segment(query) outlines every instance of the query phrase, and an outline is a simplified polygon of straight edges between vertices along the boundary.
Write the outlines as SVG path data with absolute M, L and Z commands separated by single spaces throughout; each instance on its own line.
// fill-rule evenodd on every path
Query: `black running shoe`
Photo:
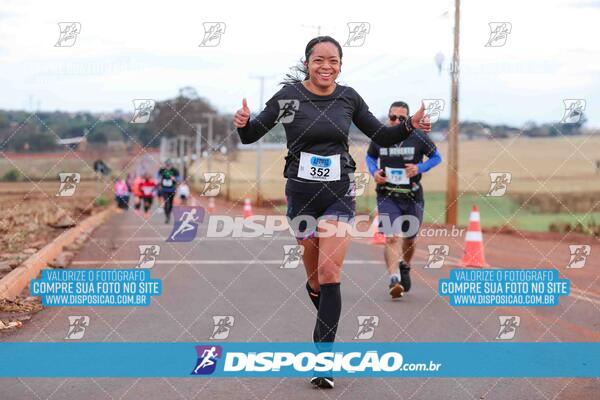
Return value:
M 400 261 L 399 266 L 400 273 L 401 279 L 401 283 L 404 288 L 404 291 L 407 292 L 410 290 L 411 286 L 410 269 L 411 269 L 409 265 L 403 261 Z
M 330 389 L 334 388 L 334 381 L 333 377 L 315 377 L 311 378 L 310 383 L 314 386 L 323 389 Z

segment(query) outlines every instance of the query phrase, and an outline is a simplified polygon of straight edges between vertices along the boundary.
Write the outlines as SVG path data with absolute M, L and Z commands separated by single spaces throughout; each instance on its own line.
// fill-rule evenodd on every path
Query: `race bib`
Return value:
M 320 156 L 309 153 L 301 152 L 298 174 L 298 177 L 310 180 L 319 181 L 336 181 L 340 180 L 340 155 L 338 154 L 330 156 Z
M 408 177 L 404 168 L 395 168 L 385 167 L 386 178 L 388 183 L 396 185 L 406 185 L 410 184 L 410 178 Z
M 162 186 L 165 187 L 172 187 L 173 185 L 173 181 L 170 179 L 163 179 L 162 182 Z
M 148 186 L 143 186 L 145 187 L 142 187 L 143 194 L 147 196 L 152 194 L 153 192 L 153 187 Z

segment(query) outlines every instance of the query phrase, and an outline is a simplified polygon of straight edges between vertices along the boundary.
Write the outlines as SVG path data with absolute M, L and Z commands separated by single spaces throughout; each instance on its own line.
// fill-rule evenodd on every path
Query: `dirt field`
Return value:
M 23 178 L 21 182 L 0 182 L 0 267 L 0 277 L 8 271 L 8 266 L 13 268 L 64 230 L 51 225 L 63 225 L 70 220 L 75 223 L 108 204 L 112 204 L 114 195 L 114 180 L 112 175 L 134 170 L 138 167 L 156 169 L 158 154 L 145 151 L 141 151 L 128 157 L 124 152 L 107 153 L 103 154 L 69 152 L 49 154 L 4 154 L 4 158 L 0 158 L 0 177 L 9 169 L 17 169 Z M 60 186 L 58 178 L 59 172 L 78 172 L 82 179 L 71 196 L 57 196 Z M 98 180 L 92 168 L 93 161 L 100 156 L 112 170 L 111 175 Z
M 15 170 L 19 172 L 21 182 L 31 180 L 37 182 L 41 180 L 56 180 L 60 172 L 78 172 L 83 179 L 92 179 L 96 177 L 93 168 L 94 161 L 100 159 L 104 161 L 111 170 L 113 176 L 132 169 L 137 164 L 139 159 L 147 156 L 158 159 L 158 153 L 153 149 L 145 149 L 130 154 L 124 151 L 84 152 L 67 151 L 62 153 L 41 153 L 37 154 L 15 153 L 4 153 L 4 157 L 0 158 L 0 179 L 10 170 Z
M 54 238 L 65 230 L 59 226 L 78 222 L 112 202 L 112 184 L 84 181 L 79 184 L 73 196 L 67 197 L 56 196 L 59 186 L 59 181 L 30 184 L 25 182 L 13 183 L 0 182 L 0 264 L 3 268 L 0 277 L 9 272 L 9 268 L 14 268 Z M 95 200 L 99 196 L 107 200 L 105 204 L 99 203 Z
M 600 158 L 600 137 L 583 136 L 542 139 L 519 138 L 485 141 L 465 141 L 460 143 L 459 158 L 459 191 L 464 192 L 487 192 L 490 188 L 489 172 L 511 172 L 512 178 L 508 193 L 549 193 L 586 192 L 600 187 L 600 173 L 596 172 L 595 161 Z M 231 198 L 255 197 L 256 162 L 254 150 L 239 152 L 238 159 L 230 164 Z M 279 150 L 263 150 L 263 156 L 261 189 L 265 199 L 279 199 L 283 197 L 284 182 L 282 174 L 286 149 Z M 433 192 L 444 192 L 446 187 L 446 171 L 447 165 L 444 161 L 441 166 L 428 172 L 424 180 L 427 190 Z M 351 146 L 351 152 L 358 166 L 357 171 L 366 171 L 364 160 L 366 146 Z M 225 159 L 214 158 L 212 162 L 212 171 L 227 172 Z M 447 143 L 438 144 L 443 160 L 447 159 Z M 193 169 L 196 173 L 208 170 L 204 161 Z

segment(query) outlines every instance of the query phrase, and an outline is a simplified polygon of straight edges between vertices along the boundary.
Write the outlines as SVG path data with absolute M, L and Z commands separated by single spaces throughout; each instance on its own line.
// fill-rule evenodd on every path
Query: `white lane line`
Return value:
M 156 260 L 154 263 L 159 265 L 164 264 L 197 265 L 238 265 L 242 264 L 261 265 L 283 265 L 283 260 Z M 70 262 L 74 266 L 97 265 L 137 265 L 140 260 L 129 260 L 82 260 Z M 600 296 L 594 293 L 588 293 L 579 289 L 571 288 L 571 294 L 567 297 L 571 297 L 598 305 L 600 305 Z M 353 265 L 379 265 L 383 266 L 384 262 L 380 260 L 364 260 L 350 259 L 344 261 L 344 264 Z M 428 256 L 427 252 L 417 249 L 417 253 L 423 254 L 424 256 Z M 453 257 L 448 257 L 450 261 L 456 260 L 456 262 L 461 261 Z M 502 269 L 497 267 L 488 267 L 491 269 Z
M 197 237 L 193 242 L 204 241 L 206 242 L 211 241 L 262 241 L 260 240 L 269 241 L 275 240 L 282 241 L 288 241 L 292 244 L 296 244 L 296 240 L 292 237 L 278 236 L 274 237 L 262 236 L 264 237 L 252 238 L 230 238 L 232 237 L 217 238 Z M 94 235 L 95 240 L 112 240 L 116 241 L 129 239 L 127 240 L 132 241 L 160 241 L 165 242 L 170 232 L 165 232 L 165 236 L 148 236 L 130 237 L 106 236 Z M 179 242 L 169 242 L 172 244 L 176 244 Z M 188 242 L 181 242 L 184 243 L 190 243 Z
M 587 301 L 594 304 L 599 305 L 600 305 L 600 300 L 595 299 L 595 298 L 588 297 L 589 294 L 584 295 L 579 293 L 586 293 L 578 289 L 571 289 L 571 294 L 567 297 L 573 297 L 577 299 Z
M 252 264 L 264 264 L 283 265 L 283 260 L 279 259 L 277 260 L 156 260 L 154 264 L 176 264 L 199 265 L 229 265 Z M 71 265 L 75 266 L 80 265 L 121 265 L 130 264 L 137 265 L 139 260 L 130 259 L 128 260 L 111 260 L 107 261 L 103 260 L 79 260 L 71 262 Z M 359 264 L 379 265 L 384 266 L 383 261 L 373 260 L 345 260 L 343 264 L 350 264 L 361 265 Z

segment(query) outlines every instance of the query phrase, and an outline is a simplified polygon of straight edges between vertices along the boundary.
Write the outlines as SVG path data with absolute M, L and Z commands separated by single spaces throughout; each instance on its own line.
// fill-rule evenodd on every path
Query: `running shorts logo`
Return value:
M 191 375 L 207 375 L 212 374 L 215 370 L 217 365 L 218 359 L 220 359 L 222 355 L 222 347 L 217 345 L 213 346 L 200 345 L 195 347 L 198 357 L 196 365 Z

